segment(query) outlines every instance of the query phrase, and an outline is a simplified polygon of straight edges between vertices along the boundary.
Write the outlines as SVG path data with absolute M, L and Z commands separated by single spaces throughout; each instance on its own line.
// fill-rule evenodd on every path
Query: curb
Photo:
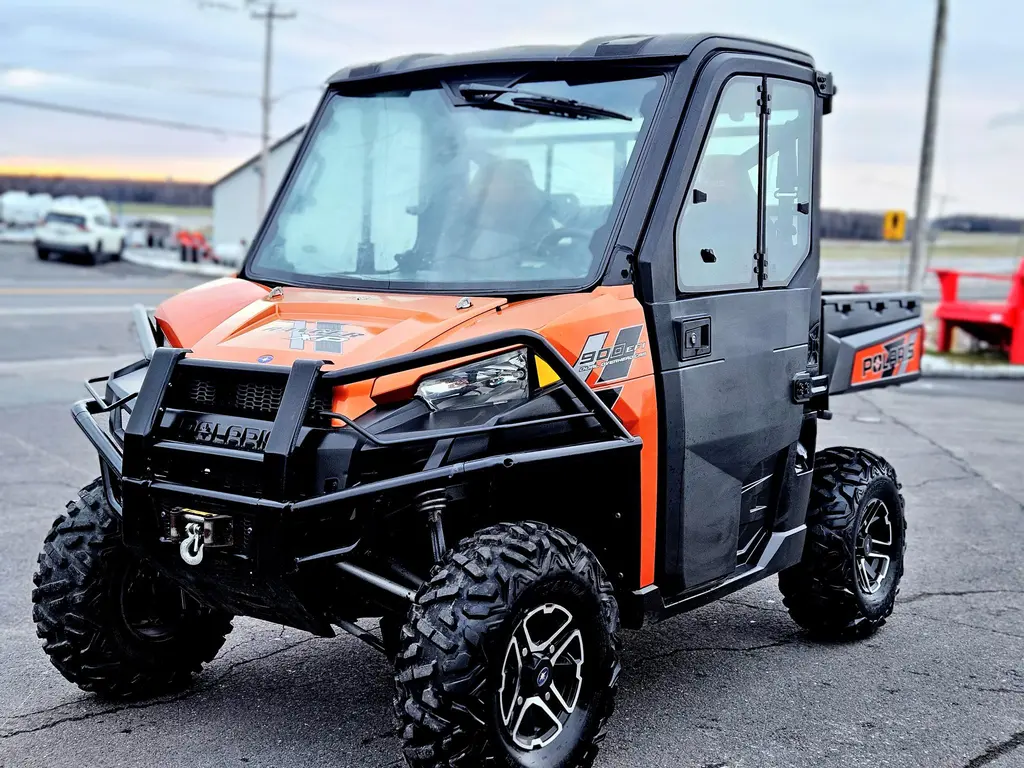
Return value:
M 176 252 L 172 253 L 160 251 L 158 256 L 149 249 L 126 249 L 122 255 L 122 261 L 136 265 L 178 273 L 210 277 L 219 277 L 232 276 L 237 273 L 237 269 L 220 264 L 196 262 L 182 262 Z
M 997 363 L 987 364 L 976 364 L 955 362 L 942 358 L 931 356 L 926 353 L 922 358 L 921 369 L 922 377 L 935 378 L 986 379 L 1024 380 L 1024 366 Z

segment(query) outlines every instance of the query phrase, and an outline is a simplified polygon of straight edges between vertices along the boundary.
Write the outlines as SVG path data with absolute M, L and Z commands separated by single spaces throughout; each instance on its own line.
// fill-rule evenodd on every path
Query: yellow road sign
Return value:
M 884 213 L 882 237 L 886 240 L 892 240 L 901 241 L 905 239 L 906 232 L 907 216 L 906 212 L 901 210 L 891 210 Z

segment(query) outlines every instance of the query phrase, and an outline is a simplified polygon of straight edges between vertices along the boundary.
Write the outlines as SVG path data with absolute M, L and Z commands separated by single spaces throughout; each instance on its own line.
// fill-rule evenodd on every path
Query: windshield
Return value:
M 428 291 L 508 291 L 581 286 L 593 280 L 605 252 L 621 188 L 634 163 L 638 141 L 662 90 L 664 77 L 656 75 L 598 82 L 531 81 L 520 86 L 529 99 L 506 91 L 500 99 L 476 98 L 477 80 L 423 89 L 358 96 L 330 95 L 305 151 L 273 211 L 246 271 L 260 280 Z

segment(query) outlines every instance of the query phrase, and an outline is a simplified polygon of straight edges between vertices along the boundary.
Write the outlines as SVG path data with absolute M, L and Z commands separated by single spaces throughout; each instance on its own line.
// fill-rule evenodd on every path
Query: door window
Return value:
M 760 150 L 758 104 L 758 87 L 762 85 L 761 77 L 737 76 L 729 80 L 721 93 L 693 180 L 677 223 L 675 237 L 677 284 L 681 291 L 734 290 L 759 287 L 756 266 L 758 210 L 758 175 Z
M 812 188 L 813 129 L 815 94 L 810 85 L 768 78 L 771 109 L 767 126 L 765 269 L 764 286 L 786 285 L 810 250 L 810 215 Z

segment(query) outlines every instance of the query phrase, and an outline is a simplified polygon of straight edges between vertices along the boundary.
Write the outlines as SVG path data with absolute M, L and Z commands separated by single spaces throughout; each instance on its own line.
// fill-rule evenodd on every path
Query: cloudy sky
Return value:
M 834 72 L 839 91 L 834 112 L 826 121 L 823 199 L 827 206 L 870 209 L 911 208 L 922 125 L 935 0 L 515 0 L 280 0 L 280 9 L 297 11 L 297 18 L 277 25 L 272 134 L 279 137 L 304 122 L 315 104 L 318 84 L 342 65 L 416 51 L 448 52 L 523 43 L 574 42 L 602 34 L 713 30 L 774 39 L 812 52 L 821 68 Z M 4 98 L 41 101 L 208 126 L 251 135 L 258 133 L 262 27 L 245 13 L 201 5 L 199 0 L 4 0 L 0 30 L 0 172 L 56 172 L 204 180 L 214 180 L 257 150 L 258 140 L 244 135 L 215 135 L 48 112 L 4 102 Z M 1019 42 L 1024 6 L 1016 0 L 952 0 L 932 212 L 975 211 L 1024 216 L 1024 47 Z M 205 0 L 215 6 L 241 5 L 245 0 Z

